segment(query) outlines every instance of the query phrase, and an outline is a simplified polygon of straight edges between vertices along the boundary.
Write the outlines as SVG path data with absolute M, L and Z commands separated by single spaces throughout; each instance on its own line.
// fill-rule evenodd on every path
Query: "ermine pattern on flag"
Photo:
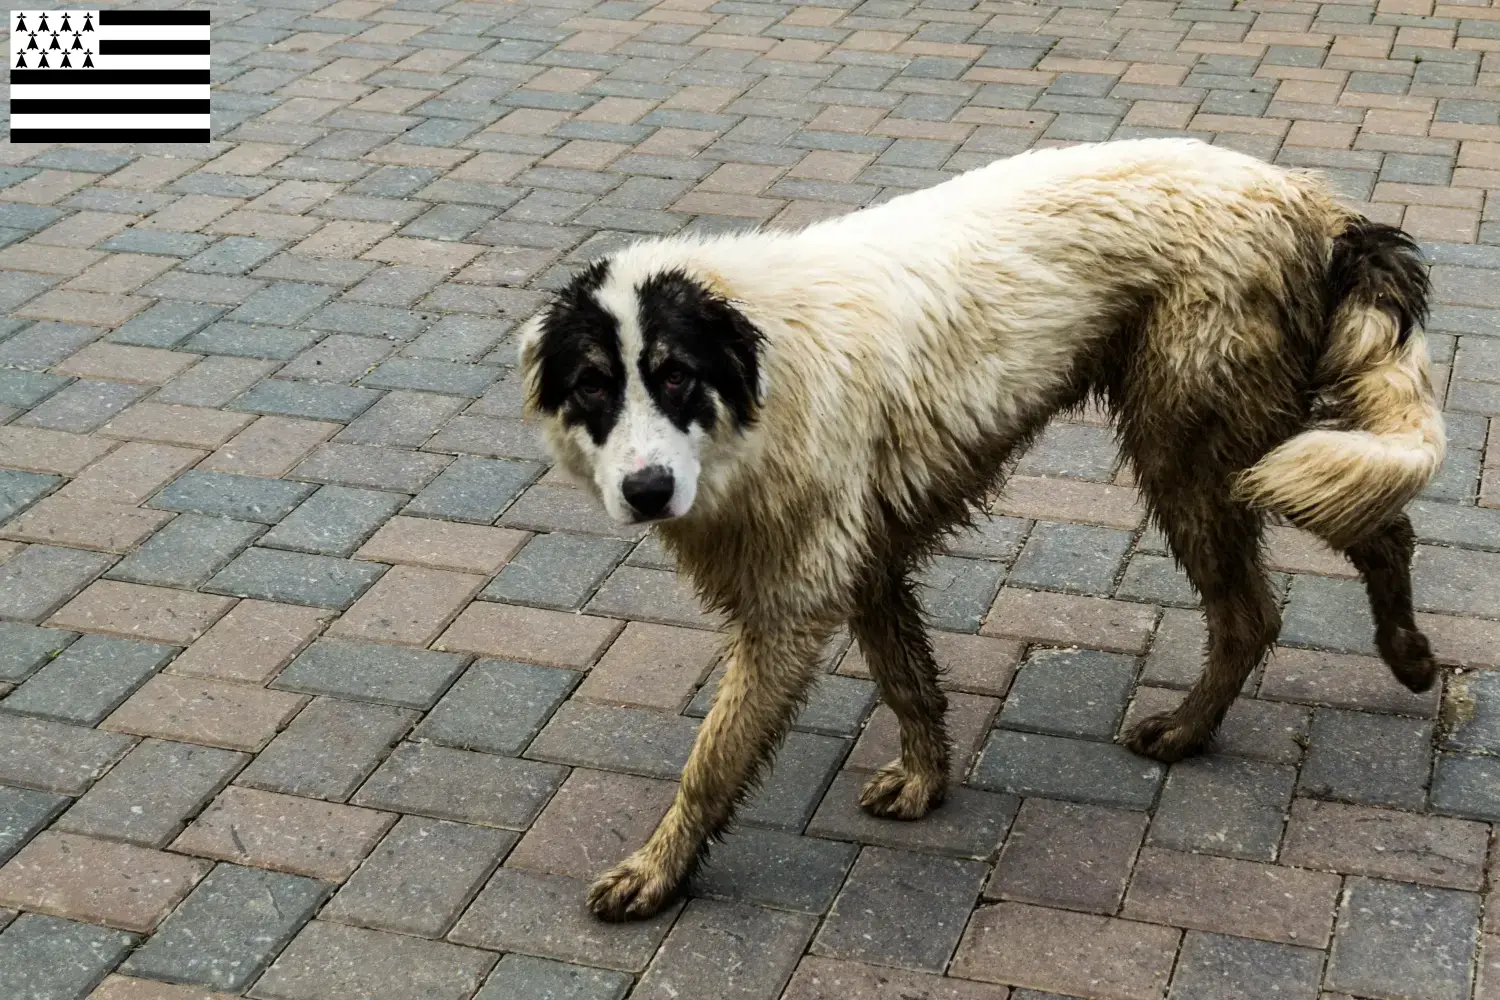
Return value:
M 10 142 L 207 142 L 210 138 L 209 12 L 187 10 L 43 10 L 10 12 Z

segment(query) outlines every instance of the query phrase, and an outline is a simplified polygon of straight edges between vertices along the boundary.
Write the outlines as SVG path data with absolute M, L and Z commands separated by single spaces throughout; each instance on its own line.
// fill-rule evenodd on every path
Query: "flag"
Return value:
M 160 10 L 119 10 L 10 11 L 10 142 L 206 142 L 210 140 L 209 11 Z

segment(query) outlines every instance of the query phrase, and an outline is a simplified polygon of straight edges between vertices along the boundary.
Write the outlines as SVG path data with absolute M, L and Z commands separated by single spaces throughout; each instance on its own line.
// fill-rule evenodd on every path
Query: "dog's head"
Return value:
M 761 398 L 761 333 L 739 309 L 700 280 L 679 269 L 650 269 L 625 276 L 616 263 L 600 260 L 581 272 L 524 328 L 520 340 L 520 359 L 530 412 L 541 417 L 555 458 L 563 468 L 595 491 L 609 515 L 621 524 L 684 516 L 694 505 L 704 467 L 718 447 L 736 438 L 754 423 Z

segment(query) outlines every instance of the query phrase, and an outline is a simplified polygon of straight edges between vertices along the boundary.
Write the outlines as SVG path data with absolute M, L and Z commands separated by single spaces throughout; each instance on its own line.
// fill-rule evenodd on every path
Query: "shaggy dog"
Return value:
M 1030 152 L 806 230 L 658 239 L 630 247 L 583 270 L 521 333 L 521 361 L 530 411 L 541 419 L 553 455 L 622 524 L 649 522 L 709 605 L 728 615 L 727 669 L 684 771 L 676 800 L 645 846 L 593 885 L 588 904 L 603 919 L 645 918 L 669 902 L 765 767 L 816 674 L 824 643 L 847 622 L 900 726 L 901 754 L 864 785 L 859 804 L 877 816 L 916 820 L 944 798 L 950 752 L 942 689 L 911 582 L 913 570 L 1002 483 L 1003 474 L 1053 415 L 1097 397 L 1108 407 L 1146 503 L 1202 600 L 1209 631 L 1206 669 L 1179 708 L 1141 721 L 1124 738 L 1133 750 L 1165 762 L 1203 751 L 1245 679 L 1279 634 L 1279 612 L 1259 555 L 1263 520 L 1272 513 L 1315 533 L 1349 557 L 1364 577 L 1384 661 L 1414 691 L 1431 685 L 1436 665 L 1413 616 L 1409 569 L 1414 535 L 1402 508 L 1433 476 L 1445 449 L 1422 332 L 1428 280 L 1410 238 L 1341 207 L 1318 180 L 1193 140 L 1135 140 Z

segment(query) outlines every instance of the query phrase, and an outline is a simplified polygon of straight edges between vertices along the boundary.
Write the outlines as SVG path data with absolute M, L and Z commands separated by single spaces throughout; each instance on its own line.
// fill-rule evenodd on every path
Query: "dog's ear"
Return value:
M 764 367 L 761 363 L 761 350 L 764 340 L 764 334 L 742 309 L 744 303 L 732 299 L 716 296 L 709 300 L 710 323 L 715 327 L 715 334 L 723 345 L 743 388 L 743 393 L 734 393 L 735 399 L 726 399 L 740 424 L 749 425 L 754 419 L 754 411 L 764 400 L 766 387 Z
M 544 325 L 551 308 L 550 304 L 522 324 L 517 334 L 518 363 L 522 379 L 524 416 L 533 418 L 539 411 L 541 376 L 538 348 L 544 329 Z

